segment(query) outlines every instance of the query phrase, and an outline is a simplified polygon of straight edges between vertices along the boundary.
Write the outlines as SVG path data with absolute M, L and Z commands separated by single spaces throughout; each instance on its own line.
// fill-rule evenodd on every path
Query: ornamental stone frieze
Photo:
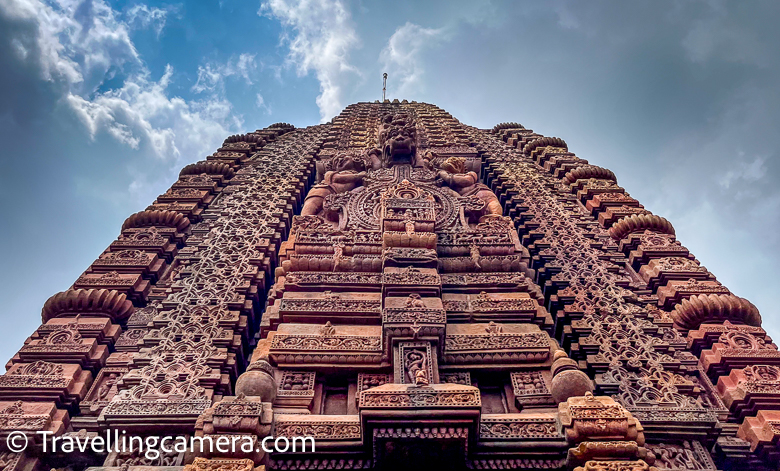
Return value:
M 631 197 L 611 171 L 577 155 L 562 138 L 541 135 L 516 123 L 502 123 L 489 130 L 466 126 L 434 105 L 399 100 L 351 105 L 329 123 L 300 129 L 285 123 L 227 138 L 215 152 L 184 168 L 176 181 L 145 210 L 129 216 L 112 242 L 68 289 L 51 297 L 42 308 L 42 323 L 8 364 L 0 380 L 0 444 L 11 431 L 22 430 L 33 445 L 24 455 L 0 454 L 5 471 L 85 470 L 160 471 L 252 471 L 335 469 L 533 469 L 597 471 L 775 471 L 780 433 L 780 353 L 762 328 L 759 310 L 724 286 L 677 239 L 672 224 Z M 304 452 L 160 451 L 155 459 L 136 451 L 42 455 L 37 430 L 93 441 L 106 432 L 122 430 L 142 437 L 169 434 L 200 438 L 246 439 L 256 446 L 266 437 L 314 437 L 317 449 Z

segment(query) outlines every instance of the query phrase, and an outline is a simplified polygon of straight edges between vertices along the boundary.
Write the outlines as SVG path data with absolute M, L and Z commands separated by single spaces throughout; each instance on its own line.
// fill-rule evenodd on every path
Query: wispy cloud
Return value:
M 257 69 L 256 54 L 243 53 L 239 55 L 232 57 L 224 63 L 219 63 L 213 62 L 198 67 L 198 77 L 196 83 L 191 90 L 197 93 L 207 92 L 224 92 L 225 80 L 230 77 L 235 77 L 243 79 L 247 85 L 253 85 L 253 77 Z
M 262 109 L 263 110 L 269 115 L 273 114 L 272 113 L 271 107 L 266 103 L 264 98 L 261 93 L 257 93 L 256 98 L 256 105 L 258 109 Z
M 724 189 L 728 189 L 736 181 L 741 180 L 748 183 L 758 181 L 766 175 L 767 169 L 765 165 L 766 156 L 757 156 L 749 163 L 743 160 L 738 162 L 733 168 L 723 173 L 718 182 Z M 739 156 L 744 159 L 744 152 Z
M 350 52 L 359 45 L 359 40 L 353 24 L 349 10 L 341 0 L 270 0 L 262 4 L 257 14 L 277 18 L 287 30 L 282 36 L 282 43 L 289 47 L 288 64 L 296 66 L 298 76 L 304 76 L 313 70 L 320 84 L 320 93 L 316 100 L 323 123 L 340 112 L 344 106 L 343 99 L 344 90 L 359 71 L 349 63 Z
M 135 4 L 126 11 L 127 24 L 137 29 L 148 28 L 152 28 L 156 33 L 159 38 L 165 26 L 169 14 L 174 13 L 178 13 L 181 7 L 180 5 L 172 5 L 165 8 L 151 7 L 144 4 Z
M 386 46 L 380 53 L 380 59 L 383 63 L 385 70 L 392 73 L 394 77 L 390 83 L 400 82 L 399 86 L 394 88 L 393 92 L 399 95 L 399 98 L 407 98 L 408 94 L 418 91 L 424 71 L 423 60 L 421 56 L 425 48 L 431 47 L 443 38 L 445 30 L 425 28 L 419 25 L 408 22 L 396 30 L 390 38 Z

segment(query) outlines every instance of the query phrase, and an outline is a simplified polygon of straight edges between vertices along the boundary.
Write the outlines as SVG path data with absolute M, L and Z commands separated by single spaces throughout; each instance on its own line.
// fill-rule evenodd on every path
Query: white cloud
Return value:
M 187 101 L 178 97 L 168 97 L 166 91 L 174 69 L 169 65 L 163 75 L 157 83 L 146 76 L 135 76 L 127 79 L 121 88 L 99 94 L 89 100 L 77 95 L 68 95 L 67 100 L 94 139 L 97 133 L 104 130 L 121 142 L 135 149 L 143 145 L 152 151 L 157 158 L 177 160 L 182 157 L 193 159 L 201 156 L 228 134 L 231 127 L 241 125 L 240 121 L 231 115 L 231 106 L 223 99 L 215 97 L 202 101 Z
M 198 77 L 196 83 L 191 90 L 197 93 L 208 92 L 224 92 L 225 80 L 230 77 L 236 76 L 241 78 L 249 85 L 253 84 L 252 78 L 257 69 L 256 54 L 243 53 L 236 57 L 232 57 L 224 63 L 209 63 L 203 66 L 198 66 Z
M 358 46 L 359 40 L 352 23 L 351 16 L 344 3 L 339 0 L 270 0 L 262 4 L 258 14 L 278 18 L 282 25 L 293 30 L 291 35 L 288 31 L 282 37 L 282 43 L 289 47 L 288 63 L 295 65 L 299 76 L 306 76 L 310 71 L 314 71 L 320 84 L 320 93 L 316 100 L 323 123 L 340 112 L 343 107 L 343 94 L 351 79 L 360 72 L 349 63 L 350 50 Z
M 180 7 L 177 5 L 168 7 L 164 9 L 153 7 L 143 4 L 136 4 L 127 10 L 126 15 L 128 24 L 136 28 L 152 28 L 159 37 L 166 24 L 167 18 L 169 13 L 178 11 Z
M 60 1 L 49 4 L 36 0 L 9 0 L 0 3 L 0 14 L 11 20 L 35 23 L 37 35 L 31 41 L 27 38 L 19 38 L 17 50 L 30 60 L 38 61 L 42 79 L 49 81 L 64 81 L 71 87 L 79 86 L 84 91 L 88 92 L 100 83 L 110 67 L 136 66 L 140 64 L 139 56 L 128 34 L 128 27 L 116 18 L 115 12 L 102 1 L 79 3 Z M 33 47 L 34 52 L 27 57 Z
M 139 151 L 138 160 L 151 156 L 173 167 L 202 158 L 216 148 L 224 137 L 235 131 L 241 124 L 241 119 L 235 116 L 231 105 L 221 93 L 214 92 L 200 100 L 189 100 L 169 95 L 168 88 L 174 69 L 168 65 L 160 79 L 155 81 L 139 55 L 129 35 L 130 22 L 146 22 L 150 25 L 164 21 L 165 15 L 144 5 L 137 5 L 127 11 L 127 21 L 121 21 L 119 13 L 101 0 L 78 2 L 59 0 L 51 4 L 35 0 L 9 0 L 0 3 L 0 16 L 33 25 L 35 33 L 32 39 L 22 36 L 12 43 L 18 58 L 38 66 L 40 78 L 59 85 L 61 103 L 70 109 L 85 128 L 89 137 L 94 141 L 104 134 L 125 146 Z M 251 82 L 254 60 L 253 55 L 240 55 L 230 66 L 228 75 L 237 75 Z M 141 170 L 130 189 L 144 187 L 143 180 L 152 178 Z M 120 84 L 106 90 L 104 85 L 107 79 L 118 79 Z
M 421 55 L 425 48 L 433 45 L 443 37 L 444 30 L 424 28 L 416 24 L 408 22 L 396 30 L 390 38 L 386 47 L 380 52 L 380 59 L 383 63 L 384 69 L 390 76 L 388 81 L 394 94 L 398 94 L 398 98 L 410 98 L 406 95 L 418 92 L 424 72 L 423 62 Z M 400 82 L 398 86 L 393 85 Z
M 734 168 L 730 169 L 721 176 L 718 183 L 725 189 L 729 189 L 732 184 L 738 180 L 742 180 L 746 182 L 754 182 L 763 178 L 767 171 L 765 164 L 766 156 L 757 156 L 749 163 L 743 160 L 737 163 Z M 744 158 L 744 153 L 739 156 Z
M 257 93 L 256 98 L 256 106 L 260 109 L 264 110 L 268 115 L 272 115 L 272 111 L 269 105 L 266 104 L 263 96 L 259 93 Z
M 245 79 L 248 84 L 252 84 L 252 79 L 251 74 L 253 74 L 257 67 L 255 60 L 256 54 L 241 53 L 236 64 L 236 68 L 237 74 L 241 77 Z
M 212 64 L 207 64 L 198 67 L 197 80 L 191 89 L 194 93 L 200 93 L 208 91 L 211 92 L 217 91 L 220 87 L 224 86 L 224 76 L 219 67 Z

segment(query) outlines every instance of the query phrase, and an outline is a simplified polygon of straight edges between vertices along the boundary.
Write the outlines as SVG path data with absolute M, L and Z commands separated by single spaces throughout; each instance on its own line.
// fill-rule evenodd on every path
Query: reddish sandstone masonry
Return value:
M 300 129 L 284 124 L 228 138 L 214 154 L 183 169 L 177 182 L 144 211 L 128 217 L 119 236 L 67 291 L 54 295 L 43 308 L 43 325 L 28 339 L 0 378 L 0 441 L 15 429 L 28 432 L 32 445 L 22 454 L 2 453 L 5 469 L 166 466 L 203 470 L 396 468 L 646 470 L 775 469 L 780 431 L 780 352 L 760 327 L 761 316 L 751 303 L 730 293 L 676 238 L 671 222 L 650 212 L 620 186 L 614 173 L 576 156 L 562 139 L 542 136 L 514 122 L 486 130 L 468 127 L 432 104 L 393 101 L 353 104 L 327 124 Z M 244 437 L 257 444 L 266 436 L 314 436 L 318 449 L 305 453 L 163 452 L 157 460 L 126 452 L 44 455 L 36 430 L 91 439 L 119 429 L 141 436 L 174 434 L 218 439 Z

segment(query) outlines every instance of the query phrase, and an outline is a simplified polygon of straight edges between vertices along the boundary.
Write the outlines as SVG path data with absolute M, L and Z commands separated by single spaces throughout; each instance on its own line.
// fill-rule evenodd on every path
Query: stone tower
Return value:
M 543 136 L 512 122 L 486 130 L 466 126 L 435 105 L 396 101 L 352 104 L 328 124 L 297 129 L 287 123 L 228 138 L 214 154 L 183 169 L 178 181 L 145 210 L 127 218 L 118 237 L 67 291 L 52 296 L 43 307 L 42 324 L 9 363 L 0 381 L 0 448 L 8 450 L 7 436 L 20 430 L 30 442 L 23 453 L 2 452 L 2 471 L 80 471 L 84 469 L 220 471 L 353 469 L 680 470 L 776 470 L 780 453 L 780 352 L 761 327 L 759 312 L 751 303 L 732 294 L 676 240 L 671 223 L 647 210 L 619 186 L 613 173 L 574 155 L 561 138 Z M 250 450 L 172 450 L 160 445 L 154 454 L 90 446 L 117 434 L 140 437 L 169 436 L 251 441 Z M 316 450 L 265 451 L 260 445 L 265 437 L 313 437 Z M 44 452 L 45 439 L 39 431 L 89 444 L 84 450 Z

